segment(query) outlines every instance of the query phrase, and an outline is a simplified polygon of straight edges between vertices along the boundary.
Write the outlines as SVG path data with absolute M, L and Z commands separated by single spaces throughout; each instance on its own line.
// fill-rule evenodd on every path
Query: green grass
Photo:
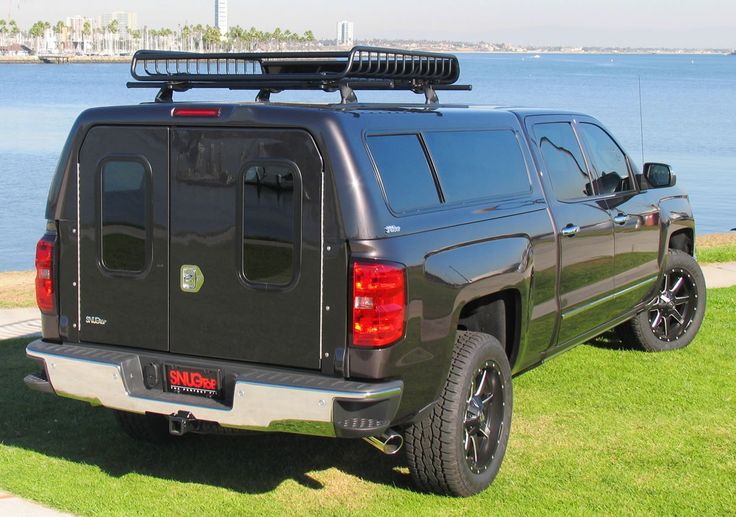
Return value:
M 515 380 L 515 410 L 509 450 L 498 478 L 488 491 L 466 500 L 419 494 L 411 488 L 404 457 L 384 457 L 362 441 L 344 441 L 285 435 L 254 435 L 235 437 L 193 437 L 162 447 L 136 443 L 120 433 L 108 411 L 26 390 L 20 380 L 32 367 L 23 356 L 24 339 L 0 342 L 0 489 L 78 514 L 228 514 L 481 515 L 592 514 L 689 515 L 736 514 L 736 288 L 709 290 L 708 313 L 699 337 L 687 350 L 652 355 L 629 349 L 609 336 L 578 348 Z
M 729 244 L 721 246 L 707 248 L 703 247 L 697 248 L 697 257 L 699 262 L 704 263 L 712 263 L 731 262 L 736 261 L 736 244 Z

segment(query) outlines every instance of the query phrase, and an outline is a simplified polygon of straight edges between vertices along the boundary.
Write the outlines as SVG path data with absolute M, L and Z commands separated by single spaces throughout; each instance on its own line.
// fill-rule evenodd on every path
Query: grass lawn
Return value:
M 736 244 L 728 245 L 710 248 L 698 248 L 696 252 L 698 261 L 702 263 L 714 263 L 731 262 L 736 261 Z
M 34 280 L 36 272 L 30 271 L 23 272 L 0 272 L 0 309 L 7 308 L 36 307 Z M 698 261 L 702 263 L 731 262 L 736 260 L 736 231 L 723 233 L 697 235 L 696 245 Z M 264 264 L 260 263 L 253 267 L 262 268 Z
M 710 263 L 729 262 L 736 261 L 736 232 L 729 232 L 725 233 L 697 235 L 696 240 L 696 250 L 698 261 L 702 263 Z
M 404 457 L 385 457 L 361 441 L 344 441 L 285 435 L 253 435 L 234 437 L 187 437 L 163 447 L 137 443 L 119 432 L 110 412 L 77 402 L 31 392 L 22 385 L 22 376 L 32 368 L 22 353 L 27 340 L 0 341 L 0 488 L 66 511 L 81 514 L 266 514 L 446 515 L 625 514 L 735 514 L 736 505 L 736 288 L 709 290 L 708 313 L 700 334 L 688 350 L 652 355 L 630 349 L 609 336 L 584 345 L 515 380 L 515 412 L 509 449 L 499 476 L 490 489 L 470 499 L 455 499 L 421 494 L 412 490 Z

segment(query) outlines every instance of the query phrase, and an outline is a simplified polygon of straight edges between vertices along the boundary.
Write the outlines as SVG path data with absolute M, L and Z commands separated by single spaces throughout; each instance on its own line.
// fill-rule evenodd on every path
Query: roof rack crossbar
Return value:
M 173 91 L 183 91 L 194 88 L 219 88 L 260 90 L 258 99 L 267 100 L 270 94 L 287 89 L 306 89 L 342 92 L 343 102 L 355 101 L 354 89 L 387 89 L 407 90 L 425 94 L 428 102 L 436 102 L 436 91 L 455 84 L 460 74 L 458 58 L 451 54 L 358 46 L 348 51 L 302 52 L 201 53 L 138 50 L 131 61 L 131 74 L 137 82 L 129 83 L 128 87 L 158 87 L 162 89 L 156 100 L 171 101 Z M 453 88 L 468 90 L 469 86 Z

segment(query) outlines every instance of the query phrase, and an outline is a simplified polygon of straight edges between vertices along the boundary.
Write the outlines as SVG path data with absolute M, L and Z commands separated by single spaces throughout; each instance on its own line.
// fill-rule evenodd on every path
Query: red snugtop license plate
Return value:
M 172 365 L 166 365 L 166 383 L 167 391 L 184 394 L 188 394 L 212 398 L 218 396 L 220 392 L 220 371 L 215 369 L 195 368 Z

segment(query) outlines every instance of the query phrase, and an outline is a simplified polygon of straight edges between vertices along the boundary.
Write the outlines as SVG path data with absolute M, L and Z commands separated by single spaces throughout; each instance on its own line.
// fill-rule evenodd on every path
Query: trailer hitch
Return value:
M 193 415 L 189 412 L 183 411 L 179 411 L 178 413 L 168 416 L 169 430 L 170 434 L 176 436 L 182 436 L 188 432 L 193 431 L 195 419 Z

